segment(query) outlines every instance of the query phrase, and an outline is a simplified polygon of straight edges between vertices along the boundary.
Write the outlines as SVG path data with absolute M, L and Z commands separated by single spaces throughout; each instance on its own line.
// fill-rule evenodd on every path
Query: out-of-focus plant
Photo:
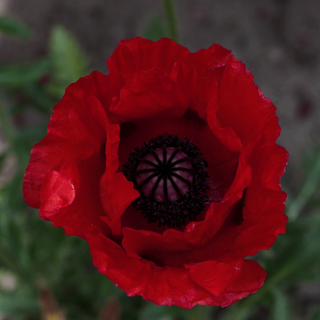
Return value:
M 0 16 L 0 33 L 11 36 L 24 37 L 28 37 L 31 33 L 28 27 L 23 24 L 17 20 L 11 17 L 7 16 Z
M 96 272 L 93 266 L 87 245 L 79 239 L 65 236 L 63 230 L 54 230 L 45 222 L 41 221 L 36 211 L 27 207 L 23 200 L 21 183 L 31 147 L 45 135 L 48 118 L 53 106 L 62 96 L 65 86 L 88 73 L 88 60 L 75 39 L 63 28 L 59 26 L 52 29 L 48 55 L 32 63 L 24 64 L 0 65 L 0 121 L 2 142 L 0 152 L 0 256 L 0 313 L 15 319 L 40 319 L 42 309 L 42 319 L 50 319 L 45 315 L 50 313 L 50 302 L 57 301 L 56 310 L 63 311 L 68 319 L 95 319 L 104 303 L 110 295 L 121 296 L 122 292 L 118 290 L 104 277 Z M 5 31 L 9 34 L 26 35 L 27 28 L 14 20 L 0 19 L 0 31 Z M 14 279 L 15 284 L 11 287 L 6 285 L 10 277 Z M 36 125 L 30 121 L 35 116 L 40 119 Z M 54 293 L 49 295 L 44 292 Z

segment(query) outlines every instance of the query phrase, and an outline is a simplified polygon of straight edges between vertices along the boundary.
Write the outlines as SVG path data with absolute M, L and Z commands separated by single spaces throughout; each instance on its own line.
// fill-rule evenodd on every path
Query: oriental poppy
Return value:
M 227 50 L 217 44 L 194 53 L 167 38 L 155 42 L 140 38 L 121 41 L 107 62 L 110 74 L 106 75 L 96 71 L 68 86 L 62 100 L 54 107 L 46 137 L 33 148 L 24 179 L 24 198 L 30 206 L 38 208 L 41 217 L 64 229 L 67 235 L 76 235 L 88 241 L 95 266 L 130 296 L 139 295 L 160 305 L 177 305 L 186 309 L 198 304 L 226 306 L 257 291 L 265 281 L 266 273 L 255 261 L 244 258 L 270 248 L 279 234 L 284 233 L 287 220 L 284 210 L 286 195 L 281 189 L 279 180 L 286 166 L 288 155 L 284 148 L 275 144 L 280 131 L 274 105 L 262 95 L 245 66 Z

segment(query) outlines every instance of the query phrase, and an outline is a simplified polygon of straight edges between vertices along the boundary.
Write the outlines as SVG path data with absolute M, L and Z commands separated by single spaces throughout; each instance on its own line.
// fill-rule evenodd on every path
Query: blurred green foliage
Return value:
M 28 27 L 11 17 L 7 16 L 0 16 L 0 33 L 11 36 L 24 37 L 28 37 L 31 33 Z
M 49 44 L 49 54 L 52 64 L 51 74 L 52 78 L 47 87 L 48 93 L 58 98 L 62 97 L 65 89 L 70 83 L 74 82 L 84 75 L 88 74 L 88 60 L 75 39 L 72 35 L 65 31 L 64 27 L 58 26 L 52 30 L 52 32 Z
M 5 315 L 8 320 L 30 320 L 47 319 L 40 310 L 44 308 L 44 296 L 53 301 L 57 309 L 64 311 L 65 319 L 88 320 L 92 319 L 159 320 L 200 320 L 219 319 L 227 320 L 258 319 L 284 320 L 301 319 L 320 320 L 320 307 L 311 303 L 306 306 L 296 301 L 291 289 L 305 282 L 320 282 L 320 219 L 319 206 L 320 155 L 319 148 L 310 149 L 306 157 L 305 178 L 297 195 L 287 188 L 291 201 L 287 212 L 290 218 L 285 235 L 280 235 L 276 243 L 269 251 L 261 252 L 254 257 L 267 271 L 268 277 L 261 290 L 225 309 L 208 306 L 198 306 L 190 310 L 184 310 L 177 307 L 159 307 L 138 297 L 129 298 L 105 277 L 98 273 L 92 264 L 88 246 L 84 240 L 74 237 L 67 237 L 61 229 L 53 228 L 49 222 L 42 221 L 38 216 L 36 210 L 30 208 L 24 203 L 22 195 L 22 180 L 32 146 L 46 135 L 46 123 L 54 105 L 61 99 L 66 86 L 89 72 L 88 59 L 73 36 L 60 26 L 52 29 L 47 56 L 28 64 L 0 65 L 0 124 L 5 143 L 0 152 L 0 177 L 6 177 L 0 184 L 0 316 Z M 30 32 L 27 27 L 10 18 L 2 17 L 0 21 L 0 32 L 16 36 L 27 36 Z M 156 40 L 166 35 L 163 21 L 156 17 L 150 21 L 143 35 L 152 40 Z M 41 118 L 36 124 L 26 121 L 25 116 L 28 112 Z M 7 284 L 9 278 L 13 284 Z M 57 316 L 56 320 L 64 319 Z
M 152 18 L 149 23 L 146 27 L 142 35 L 142 37 L 146 38 L 153 41 L 156 41 L 166 36 L 165 27 L 163 20 L 160 17 L 156 16 Z

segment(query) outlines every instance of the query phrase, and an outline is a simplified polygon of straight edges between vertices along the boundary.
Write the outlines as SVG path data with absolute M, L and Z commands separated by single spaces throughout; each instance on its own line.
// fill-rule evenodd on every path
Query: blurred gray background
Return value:
M 320 61 L 319 57 L 320 47 L 320 0 L 271 0 L 267 1 L 255 0 L 177 0 L 176 5 L 182 44 L 192 51 L 208 47 L 213 43 L 218 43 L 231 50 L 236 57 L 245 63 L 254 76 L 256 82 L 265 96 L 270 98 L 277 107 L 282 133 L 278 142 L 289 150 L 291 169 L 298 165 L 301 158 L 302 150 L 311 145 L 318 144 L 320 140 Z M 74 34 L 90 58 L 91 67 L 107 74 L 105 62 L 117 45 L 119 40 L 140 35 L 154 16 L 163 17 L 161 1 L 138 0 L 0 0 L 0 13 L 13 15 L 33 29 L 33 36 L 27 40 L 0 37 L 0 60 L 2 64 L 6 62 L 31 61 L 43 55 L 46 51 L 48 39 L 51 27 L 56 24 L 61 24 Z

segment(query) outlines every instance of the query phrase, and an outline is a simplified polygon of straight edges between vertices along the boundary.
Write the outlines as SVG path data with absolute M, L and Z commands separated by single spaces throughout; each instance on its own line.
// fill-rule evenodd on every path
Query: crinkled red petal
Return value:
M 265 145 L 259 148 L 252 153 L 255 162 L 251 164 L 252 170 L 252 182 L 248 187 L 240 204 L 237 209 L 237 211 L 230 215 L 211 243 L 210 247 L 215 248 L 211 252 L 214 259 L 220 259 L 227 262 L 254 254 L 261 250 L 267 250 L 275 241 L 278 235 L 285 232 L 285 226 L 288 219 L 284 213 L 286 194 L 279 189 L 279 180 L 284 171 L 284 168 L 287 162 L 287 153 L 282 147 L 275 145 Z M 271 156 L 279 161 L 268 161 Z M 272 180 L 272 185 L 269 184 Z
M 180 105 L 175 94 L 175 84 L 168 75 L 162 70 L 158 68 L 154 68 L 149 70 L 136 72 L 121 90 L 120 96 L 119 100 L 115 100 L 110 110 L 114 113 L 132 118 L 139 118 L 165 111 L 169 115 L 179 117 L 185 112 L 186 108 Z
M 275 116 L 275 108 L 269 99 L 264 98 L 262 94 L 254 82 L 252 74 L 247 70 L 244 64 L 237 60 L 232 56 L 228 61 L 221 81 L 219 85 L 218 104 L 218 108 L 216 116 L 221 126 L 225 128 L 231 128 L 240 139 L 243 146 L 245 146 L 249 143 L 254 141 L 259 137 L 261 130 L 268 121 Z
M 264 282 L 267 275 L 265 271 L 257 262 L 250 260 L 244 260 L 244 263 L 240 277 L 237 280 L 221 297 L 222 300 L 221 307 L 225 307 L 243 298 L 248 296 L 250 293 L 254 293 L 260 289 Z
M 107 225 L 99 218 L 105 214 L 101 205 L 99 197 L 99 184 L 100 178 L 104 171 L 105 167 L 103 163 L 103 154 L 92 156 L 88 159 L 82 161 L 78 164 L 74 162 L 68 163 L 61 167 L 59 172 L 52 170 L 46 177 L 40 192 L 40 198 L 41 204 L 39 212 L 40 216 L 44 219 L 52 222 L 54 226 L 62 227 L 68 235 L 76 235 L 83 238 L 86 232 L 96 233 L 103 232 L 107 235 L 111 235 L 111 232 Z
M 117 172 L 119 168 L 118 150 L 120 139 L 119 135 L 120 131 L 120 126 L 117 124 L 111 124 L 106 115 L 104 118 L 107 139 L 106 141 L 105 150 L 106 160 L 105 171 L 101 178 L 99 191 L 101 203 L 104 209 L 106 216 L 100 218 L 109 225 L 114 235 L 121 235 L 121 217 L 126 208 L 140 195 L 138 191 L 134 189 L 133 183 L 128 181 L 125 177 L 122 172 Z M 91 103 L 95 104 L 97 109 L 101 108 L 100 103 L 95 97 Z
M 156 266 L 153 262 L 128 256 L 122 248 L 111 240 L 102 235 L 87 234 L 87 238 L 93 258 L 93 262 L 100 272 L 104 274 L 120 288 L 126 291 L 129 296 L 140 295 L 147 300 L 149 300 L 159 305 L 176 305 L 180 307 L 189 309 L 198 304 L 219 305 L 226 306 L 259 289 L 263 283 L 266 275 L 262 268 L 258 266 L 257 270 L 245 261 L 243 270 L 238 277 L 234 284 L 228 288 L 221 296 L 215 296 L 194 281 L 190 275 L 189 270 L 185 268 L 163 267 Z M 253 273 L 252 280 L 248 276 L 248 271 Z M 244 289 L 238 288 L 240 283 Z
M 108 77 L 95 72 L 89 76 L 81 79 L 68 87 L 62 100 L 54 107 L 48 128 L 48 132 L 45 138 L 32 149 L 30 161 L 25 173 L 23 189 L 26 202 L 32 207 L 41 207 L 40 214 L 44 219 L 51 220 L 55 226 L 64 227 L 67 233 L 81 236 L 94 226 L 109 233 L 108 228 L 99 217 L 105 214 L 100 204 L 99 193 L 99 181 L 105 169 L 104 143 L 106 138 L 105 125 L 102 120 L 106 110 L 92 105 L 90 99 L 91 93 L 99 95 L 99 88 L 108 83 Z M 107 98 L 105 94 L 101 96 L 104 102 Z M 59 190 L 59 183 L 65 188 Z M 64 189 L 66 195 L 62 194 Z M 91 200 L 94 204 L 90 205 Z
M 192 264 L 186 267 L 188 268 L 190 267 L 189 273 L 192 279 L 198 284 L 209 292 L 215 296 L 219 296 L 235 283 L 242 271 L 242 266 L 244 261 L 241 258 L 240 260 L 234 261 L 230 263 L 226 263 L 212 260 L 209 260 L 195 264 Z
M 138 37 L 132 39 L 120 41 L 116 49 L 107 61 L 108 67 L 111 74 L 117 75 L 117 77 L 123 86 L 136 72 L 149 70 L 153 68 L 158 68 L 163 70 L 169 75 L 175 62 L 181 60 L 185 55 L 189 53 L 188 49 L 167 38 L 163 38 L 156 42 Z
M 181 61 L 187 64 L 195 66 L 197 70 L 198 75 L 202 77 L 213 76 L 220 79 L 225 66 L 231 55 L 231 51 L 226 49 L 221 46 L 217 44 L 213 44 L 212 46 L 207 49 L 201 49 L 194 53 L 189 53 L 183 57 L 182 57 Z
M 167 117 L 181 117 L 185 112 L 187 108 L 197 111 L 198 115 L 206 122 L 206 110 L 209 103 L 216 101 L 217 81 L 215 77 L 199 77 L 195 67 L 181 62 L 175 62 L 169 75 L 163 70 L 155 67 L 149 70 L 136 72 L 126 83 L 122 88 L 119 97 L 114 99 L 110 109 L 113 113 L 135 119 L 149 116 L 160 113 L 165 111 Z
M 72 182 L 67 179 L 67 178 L 57 171 L 52 170 L 46 177 L 42 186 L 40 194 L 40 200 L 41 204 L 40 209 L 40 214 L 45 217 L 49 217 L 57 213 L 60 209 L 68 206 L 74 201 L 75 195 L 75 188 Z
M 89 157 L 94 153 L 100 151 L 100 147 L 105 138 L 105 131 L 100 121 L 95 109 L 90 108 L 87 104 L 85 97 L 92 95 L 100 96 L 106 102 L 111 99 L 104 93 L 100 93 L 106 91 L 103 85 L 110 87 L 111 93 L 117 90 L 111 88 L 110 77 L 94 71 L 91 75 L 80 79 L 76 83 L 69 85 L 63 98 L 53 109 L 46 137 L 39 143 L 35 145 L 31 152 L 31 158 L 26 171 L 23 184 L 23 191 L 25 200 L 30 206 L 38 208 L 40 206 L 39 197 L 40 188 L 46 176 L 52 169 L 56 169 L 60 167 L 64 164 L 75 159 L 85 159 Z

